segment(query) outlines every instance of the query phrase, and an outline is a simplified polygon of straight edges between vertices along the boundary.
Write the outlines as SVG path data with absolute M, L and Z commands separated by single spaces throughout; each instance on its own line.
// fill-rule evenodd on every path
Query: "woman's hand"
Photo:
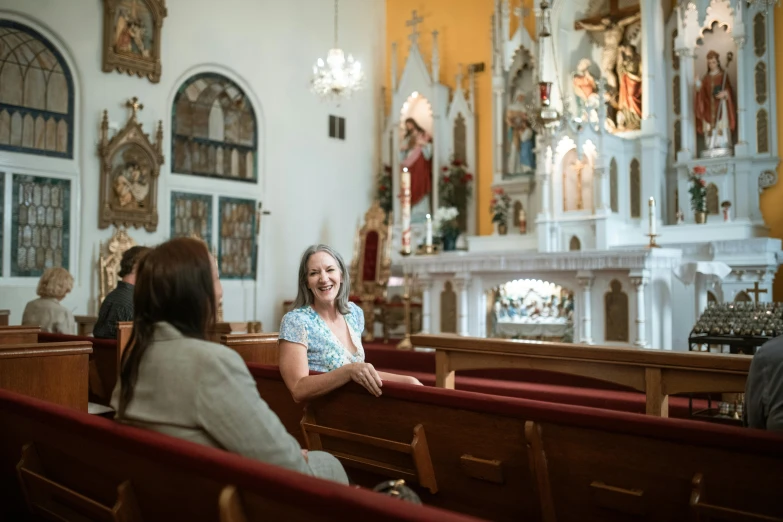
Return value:
M 378 398 L 381 394 L 382 380 L 378 373 L 375 369 L 372 364 L 366 363 L 353 363 L 347 366 L 351 380 L 363 386 L 371 393 Z

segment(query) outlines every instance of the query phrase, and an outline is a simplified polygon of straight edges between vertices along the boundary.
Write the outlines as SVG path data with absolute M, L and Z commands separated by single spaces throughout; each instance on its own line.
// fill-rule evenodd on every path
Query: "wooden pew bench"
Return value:
M 40 327 L 22 326 L 9 326 L 0 326 L 0 345 L 6 344 L 35 343 L 37 342 L 38 334 L 41 332 Z
M 82 414 L 19 395 L 0 390 L 0 471 L 0 490 L 4 499 L 0 504 L 0 520 L 29 521 L 27 501 L 36 509 L 44 508 L 73 520 L 75 512 L 90 520 L 156 521 L 227 522 L 274 520 L 301 521 L 324 520 L 421 521 L 468 522 L 474 519 L 426 507 L 407 504 L 383 495 L 317 479 L 219 450 Z M 112 517 L 111 510 L 117 511 L 117 518 Z
M 54 403 L 84 412 L 88 412 L 88 394 L 87 387 L 88 359 L 93 350 L 89 342 L 70 342 L 64 343 L 30 344 L 0 344 L 0 388 Z
M 755 501 L 762 513 L 779 514 L 783 505 L 771 512 L 777 500 L 776 484 L 783 480 L 783 436 L 765 432 L 676 419 L 666 419 L 615 411 L 494 396 L 451 390 L 386 383 L 381 398 L 372 397 L 365 389 L 352 383 L 305 405 L 294 403 L 276 368 L 250 364 L 259 392 L 291 433 L 310 448 L 322 448 L 341 457 L 351 477 L 364 486 L 389 477 L 406 477 L 427 504 L 494 520 L 555 520 L 542 495 L 547 491 L 553 502 L 569 504 L 557 511 L 557 520 L 628 520 L 627 509 L 643 510 L 640 520 L 688 520 L 693 477 L 702 472 L 710 488 L 719 494 L 738 482 L 747 485 L 737 489 L 737 498 L 720 498 L 728 507 L 743 506 Z M 644 502 L 630 509 L 624 490 L 643 489 Z M 556 437 L 553 425 L 567 427 L 584 436 L 584 451 L 581 438 Z M 573 461 L 582 477 L 568 479 L 570 463 L 583 450 L 582 459 Z M 579 503 L 569 503 L 568 488 L 580 490 Z M 637 463 L 656 461 L 650 473 L 638 467 Z M 633 454 L 636 447 L 645 449 L 645 457 Z M 558 444 L 567 444 L 571 453 L 565 453 Z M 731 467 L 722 468 L 721 462 L 731 462 Z M 539 430 L 539 441 L 532 436 Z

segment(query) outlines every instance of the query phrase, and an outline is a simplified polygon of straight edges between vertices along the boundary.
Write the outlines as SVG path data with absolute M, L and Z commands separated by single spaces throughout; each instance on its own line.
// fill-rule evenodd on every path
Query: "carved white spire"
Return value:
M 475 113 L 475 73 L 473 68 L 469 67 L 469 96 L 468 100 L 471 111 Z
M 509 38 L 510 28 L 510 16 L 511 10 L 509 0 L 502 0 L 501 9 L 501 33 L 500 35 L 503 40 Z
M 397 90 L 397 42 L 392 42 L 391 47 L 391 90 L 394 94 Z
M 423 18 L 418 16 L 416 10 L 413 10 L 411 19 L 406 22 L 406 26 L 411 27 L 411 33 L 408 37 L 411 43 L 411 48 L 418 47 L 418 38 L 419 36 L 418 25 L 423 22 Z
M 438 34 L 439 34 L 437 30 L 433 30 L 432 33 L 433 42 L 432 45 L 432 81 L 437 84 L 439 81 L 440 64 L 438 46 Z

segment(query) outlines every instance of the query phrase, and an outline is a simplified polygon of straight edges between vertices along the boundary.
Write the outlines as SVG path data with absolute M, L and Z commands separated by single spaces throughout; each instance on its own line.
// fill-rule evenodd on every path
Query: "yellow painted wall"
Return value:
M 386 15 L 387 60 L 391 59 L 390 47 L 392 42 L 397 42 L 397 72 L 401 76 L 408 52 L 410 28 L 405 25 L 414 9 L 421 18 L 419 46 L 425 59 L 429 63 L 432 46 L 431 30 L 439 30 L 440 82 L 453 89 L 459 64 L 485 62 L 485 71 L 476 76 L 475 108 L 477 119 L 477 166 L 469 166 L 476 174 L 475 197 L 477 204 L 477 229 L 479 234 L 486 235 L 492 232 L 491 217 L 489 213 L 490 190 L 492 179 L 492 74 L 491 21 L 495 0 L 387 0 Z M 387 98 L 386 102 L 387 112 L 390 104 L 390 63 L 386 65 Z M 531 25 L 527 22 L 535 19 L 531 15 L 526 21 L 526 26 Z M 532 5 L 532 0 L 525 0 L 525 5 Z
M 776 68 L 776 79 L 775 84 L 779 87 L 777 91 L 777 114 L 778 128 L 776 132 L 778 144 L 778 155 L 783 151 L 783 133 L 780 132 L 780 128 L 783 124 L 783 87 L 783 41 L 783 7 L 776 7 L 774 11 L 775 39 L 775 55 L 777 59 Z M 760 206 L 765 222 L 771 228 L 770 236 L 777 238 L 783 238 L 783 182 L 779 181 L 775 186 L 768 189 L 761 195 Z M 775 301 L 783 301 L 783 270 L 779 270 L 775 279 L 773 296 Z M 778 178 L 783 180 L 783 167 L 778 166 Z

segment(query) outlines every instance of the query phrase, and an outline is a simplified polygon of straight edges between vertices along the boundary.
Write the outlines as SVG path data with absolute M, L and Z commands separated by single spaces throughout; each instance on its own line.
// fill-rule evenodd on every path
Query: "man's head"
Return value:
M 140 259 L 151 250 L 150 248 L 141 246 L 134 246 L 127 250 L 123 255 L 120 265 L 120 270 L 118 275 L 123 282 L 134 285 L 136 281 L 136 268 Z

